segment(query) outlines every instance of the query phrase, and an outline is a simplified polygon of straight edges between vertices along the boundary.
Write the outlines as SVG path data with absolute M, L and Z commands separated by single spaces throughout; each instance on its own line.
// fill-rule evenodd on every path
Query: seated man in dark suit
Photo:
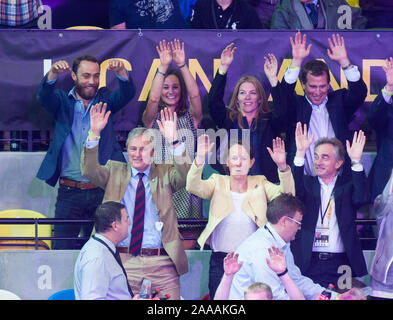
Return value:
M 276 7 L 271 22 L 271 29 L 293 29 L 297 30 L 301 29 L 305 30 L 322 29 L 363 29 L 366 27 L 367 19 L 361 15 L 361 9 L 357 7 L 352 7 L 344 0 L 281 0 Z
M 392 57 L 386 60 L 386 64 L 383 68 L 386 74 L 386 84 L 370 106 L 368 114 L 368 121 L 372 128 L 376 131 L 377 137 L 377 154 L 368 177 L 371 187 L 371 200 L 374 201 L 377 196 L 382 193 L 383 190 L 390 177 L 390 173 L 393 168 L 393 107 L 392 103 L 393 89 L 393 58 Z
M 80 168 L 80 158 L 84 143 L 90 131 L 90 118 L 89 113 L 91 106 L 99 101 L 103 101 L 107 103 L 110 110 L 114 113 L 125 107 L 135 94 L 135 87 L 122 61 L 113 59 L 109 63 L 109 70 L 116 72 L 119 82 L 119 89 L 111 91 L 106 87 L 99 88 L 100 64 L 94 56 L 85 55 L 75 59 L 71 68 L 65 60 L 54 63 L 41 82 L 38 90 L 37 97 L 42 106 L 53 115 L 55 122 L 54 136 L 46 155 L 37 174 L 38 178 L 54 187 L 59 180 L 59 189 L 56 203 L 55 218 L 70 219 L 76 220 L 93 218 L 96 208 L 102 201 L 104 191 L 82 176 Z M 99 160 L 103 165 L 110 159 L 125 161 L 121 148 L 116 140 L 111 117 L 108 126 L 103 130 L 99 150 Z M 54 237 L 77 237 L 81 229 L 80 224 L 55 224 L 54 229 Z M 70 72 L 75 85 L 69 92 L 55 88 L 60 73 Z M 54 244 L 54 249 L 78 249 L 76 240 L 56 240 Z M 90 235 L 93 225 L 83 225 L 84 235 Z
M 352 181 L 345 181 L 337 172 L 343 164 L 345 151 L 343 146 L 337 138 L 321 138 L 316 143 L 314 151 L 314 166 L 317 177 L 308 176 L 304 174 L 304 164 L 306 151 L 312 143 L 313 137 L 307 138 L 307 125 L 302 126 L 298 123 L 296 129 L 296 142 L 297 150 L 293 168 L 297 197 L 302 200 L 305 206 L 301 230 L 291 245 L 296 265 L 301 269 L 302 273 L 323 286 L 327 286 L 332 283 L 341 290 L 346 289 L 352 285 L 352 277 L 360 277 L 367 274 L 367 269 L 355 225 L 356 209 L 368 203 L 369 193 L 364 170 L 361 162 L 361 158 L 366 139 L 362 131 L 355 132 L 352 145 L 346 140 L 347 152 L 351 160 Z M 346 277 L 346 281 L 337 282 L 344 272 Z M 351 267 L 342 270 L 343 266 Z M 346 284 L 344 289 L 341 285 Z
M 285 74 L 284 79 L 278 84 L 280 99 L 273 103 L 276 114 L 286 119 L 288 156 L 288 163 L 292 163 L 296 148 L 294 135 L 297 122 L 306 123 L 309 129 L 308 136 L 314 135 L 316 140 L 322 137 L 335 137 L 345 144 L 346 139 L 351 139 L 351 134 L 348 127 L 356 110 L 362 105 L 367 93 L 367 88 L 357 67 L 351 63 L 348 57 L 343 37 L 333 34 L 332 39 L 328 38 L 329 46 L 327 53 L 330 59 L 338 63 L 342 69 L 348 81 L 348 89 L 341 89 L 334 91 L 329 91 L 330 85 L 329 69 L 326 63 L 316 59 L 308 61 L 301 69 L 302 61 L 309 55 L 311 48 L 311 43 L 307 47 L 306 36 L 297 32 L 294 39 L 290 38 L 293 59 Z M 314 143 L 306 153 L 305 174 L 316 176 L 313 168 L 314 152 Z M 295 86 L 299 76 L 305 95 L 298 95 L 295 91 Z M 343 171 L 343 177 L 350 178 L 349 158 L 344 164 Z

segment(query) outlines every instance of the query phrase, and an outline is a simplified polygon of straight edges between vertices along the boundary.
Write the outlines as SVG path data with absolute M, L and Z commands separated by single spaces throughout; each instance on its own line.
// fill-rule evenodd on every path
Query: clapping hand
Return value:
M 388 59 L 386 59 L 386 66 L 384 66 L 382 67 L 386 75 L 386 77 L 387 85 L 386 83 L 387 89 L 390 93 L 391 92 L 393 91 L 393 58 L 391 57 Z
M 164 108 L 161 112 L 161 120 L 157 119 L 157 123 L 160 131 L 164 138 L 166 139 L 167 143 L 172 144 L 176 139 L 177 141 L 177 116 L 176 112 L 171 112 L 169 108 Z
M 112 111 L 106 111 L 107 107 L 107 103 L 104 103 L 100 102 L 90 107 L 91 108 L 90 113 L 90 129 L 94 136 L 100 136 L 101 131 L 103 130 L 107 123 L 110 115 Z M 90 141 L 90 136 L 89 139 Z
M 233 275 L 240 270 L 240 269 L 243 264 L 243 262 L 238 263 L 238 255 L 240 254 L 234 254 L 234 252 L 231 252 L 227 254 L 227 255 L 224 259 L 223 263 L 224 273 L 229 276 Z
M 362 155 L 366 140 L 366 136 L 365 136 L 363 131 L 359 129 L 359 132 L 355 132 L 353 138 L 352 143 L 352 147 L 350 144 L 348 140 L 346 140 L 346 144 L 347 152 L 349 156 L 352 161 L 360 161 Z
M 327 53 L 330 59 L 339 63 L 341 67 L 347 67 L 351 64 L 348 58 L 345 45 L 344 38 L 338 34 L 337 35 L 333 34 L 332 39 L 328 38 L 329 48 L 327 49 Z
M 272 246 L 272 247 L 268 249 L 268 250 L 270 257 L 270 261 L 269 258 L 266 258 L 267 265 L 269 266 L 271 270 L 278 274 L 283 273 L 286 269 L 286 262 L 284 254 L 281 250 L 276 247 Z
M 276 139 L 273 139 L 273 149 L 267 147 L 267 149 L 272 159 L 276 164 L 278 167 L 280 171 L 282 171 L 286 170 L 287 166 L 286 161 L 285 144 L 283 140 L 281 138 L 277 137 Z
M 264 71 L 272 87 L 276 86 L 278 81 L 277 77 L 278 65 L 277 60 L 274 54 L 270 53 L 268 53 L 268 57 L 264 57 L 265 62 L 264 65 Z
M 310 54 L 311 48 L 312 45 L 310 43 L 307 47 L 307 37 L 304 33 L 303 37 L 300 32 L 300 31 L 295 34 L 295 39 L 294 39 L 290 36 L 290 41 L 292 49 L 292 66 L 295 66 L 300 67 L 303 60 Z
M 311 137 L 309 139 L 308 136 L 307 124 L 304 124 L 304 127 L 302 131 L 302 126 L 300 122 L 298 122 L 296 126 L 295 135 L 296 146 L 297 150 L 296 152 L 296 156 L 304 158 L 307 150 L 310 146 L 312 143 L 314 138 L 314 134 L 312 133 Z

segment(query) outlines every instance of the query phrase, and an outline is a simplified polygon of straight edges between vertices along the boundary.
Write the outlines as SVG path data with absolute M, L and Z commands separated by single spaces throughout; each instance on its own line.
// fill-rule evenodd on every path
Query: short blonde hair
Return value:
M 248 286 L 244 293 L 244 296 L 245 298 L 248 293 L 259 291 L 265 291 L 267 296 L 269 300 L 273 300 L 273 296 L 271 288 L 266 284 L 259 282 L 255 282 Z

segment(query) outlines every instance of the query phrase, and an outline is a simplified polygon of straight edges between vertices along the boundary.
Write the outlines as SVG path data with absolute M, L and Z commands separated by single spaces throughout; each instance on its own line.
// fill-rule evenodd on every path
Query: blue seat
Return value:
M 75 298 L 74 289 L 66 289 L 57 292 L 51 295 L 48 299 L 49 300 L 75 300 Z

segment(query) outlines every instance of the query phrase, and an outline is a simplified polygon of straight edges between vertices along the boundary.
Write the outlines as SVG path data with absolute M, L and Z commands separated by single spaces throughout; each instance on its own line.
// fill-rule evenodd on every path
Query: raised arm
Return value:
M 210 143 L 209 136 L 207 135 L 202 135 L 198 137 L 197 146 L 197 156 L 192 164 L 187 176 L 186 189 L 189 192 L 201 198 L 205 199 L 209 199 L 212 197 L 215 187 L 215 181 L 212 175 L 208 180 L 203 180 L 202 177 L 203 165 L 207 156 L 209 152 L 213 147 L 215 143 Z
M 132 80 L 129 76 L 124 64 L 121 60 L 117 59 L 113 59 L 109 61 L 108 70 L 116 73 L 119 81 L 119 88 L 111 93 L 109 97 L 108 104 L 113 114 L 119 111 L 124 107 L 125 107 L 130 100 L 134 97 L 136 93 L 136 89 L 134 84 Z
M 235 255 L 233 252 L 228 253 L 223 262 L 224 274 L 216 291 L 214 298 L 214 300 L 228 300 L 230 289 L 234 275 L 238 272 L 243 264 L 243 262 L 238 263 L 238 254 Z
M 267 264 L 271 270 L 275 272 L 283 284 L 291 300 L 306 300 L 303 294 L 297 285 L 290 276 L 287 269 L 285 257 L 283 252 L 279 249 L 274 246 L 268 249 L 270 257 L 266 259 Z
M 180 190 L 181 188 L 185 187 L 186 182 L 187 174 L 190 168 L 191 160 L 187 156 L 184 144 L 178 140 L 177 131 L 177 116 L 176 112 L 171 112 L 170 108 L 164 108 L 161 112 L 161 120 L 156 120 L 160 131 L 165 140 L 168 144 L 168 149 L 172 148 L 173 153 L 174 157 L 173 166 L 169 173 L 169 177 L 170 183 L 174 191 Z
M 264 66 L 264 70 L 265 74 L 268 79 L 270 84 L 272 87 L 276 87 L 278 80 L 277 76 L 278 66 L 277 60 L 274 54 L 270 53 L 268 53 L 264 58 L 265 61 Z
M 61 60 L 53 63 L 50 70 L 42 80 L 39 86 L 37 94 L 37 99 L 44 108 L 49 112 L 55 115 L 57 111 L 60 106 L 61 97 L 59 95 L 61 91 L 55 90 L 55 84 L 50 82 L 57 80 L 59 74 L 71 71 L 68 62 L 64 60 Z
M 364 148 L 366 141 L 366 137 L 363 131 L 359 129 L 359 132 L 355 132 L 353 137 L 352 144 L 346 139 L 346 147 L 349 158 L 350 156 L 352 167 L 352 179 L 354 190 L 352 197 L 352 202 L 357 208 L 368 203 L 370 198 L 370 192 L 363 166 L 362 165 L 361 160 Z
M 330 59 L 336 62 L 345 70 L 350 68 L 353 67 L 351 64 L 347 54 L 344 38 L 338 34 L 334 34 L 333 33 L 332 38 L 328 38 L 329 48 L 327 49 L 327 53 Z
M 311 134 L 310 139 L 308 136 L 307 124 L 302 125 L 299 121 L 296 126 L 295 135 L 296 148 L 296 152 L 294 160 L 293 174 L 295 183 L 296 194 L 299 198 L 303 200 L 306 195 L 306 191 L 304 181 L 304 164 L 306 152 L 312 143 L 314 138 L 314 134 Z
M 221 54 L 220 65 L 218 70 L 212 82 L 212 85 L 209 92 L 207 96 L 208 102 L 208 108 L 211 116 L 216 125 L 220 128 L 222 128 L 224 124 L 227 114 L 224 101 L 224 96 L 227 76 L 227 72 L 234 59 L 234 54 L 237 48 L 232 43 L 225 47 Z
M 90 114 L 90 128 L 88 138 L 88 142 L 92 142 L 92 146 L 89 147 L 85 145 L 81 157 L 81 174 L 97 185 L 104 189 L 109 179 L 110 171 L 109 167 L 111 160 L 104 166 L 101 166 L 98 161 L 98 145 L 101 133 L 108 121 L 111 111 L 106 111 L 107 107 L 106 103 L 99 102 L 91 107 Z
M 180 42 L 178 39 L 174 39 L 174 41 L 170 43 L 173 55 L 173 60 L 177 66 L 180 70 L 184 80 L 186 87 L 188 96 L 190 103 L 190 112 L 193 118 L 194 122 L 195 128 L 198 128 L 200 123 L 202 119 L 202 104 L 199 92 L 199 88 L 196 81 L 192 75 L 186 63 L 186 59 L 184 47 L 184 42 Z
M 172 61 L 172 52 L 170 46 L 170 44 L 165 41 L 167 40 L 162 40 L 156 48 L 158 55 L 159 53 L 160 63 L 161 63 L 153 80 L 146 108 L 142 116 L 142 120 L 146 128 L 151 128 L 157 113 L 162 91 L 164 80 L 165 75 Z
M 264 186 L 266 194 L 268 201 L 270 201 L 278 196 L 282 193 L 290 193 L 295 195 L 295 187 L 293 178 L 292 173 L 289 166 L 287 165 L 286 160 L 285 143 L 281 138 L 277 137 L 276 139 L 273 139 L 273 143 L 272 150 L 269 146 L 267 149 L 272 159 L 276 164 L 279 170 L 279 178 L 281 184 L 277 185 L 266 180 Z
M 304 60 L 310 53 L 312 44 L 307 45 L 307 37 L 304 33 L 303 37 L 299 30 L 295 35 L 294 39 L 290 36 L 290 41 L 292 49 L 292 59 L 291 66 L 296 68 L 300 68 Z
M 375 131 L 382 133 L 384 132 L 389 119 L 386 115 L 389 109 L 387 108 L 392 108 L 393 81 L 393 58 L 391 57 L 388 59 L 386 59 L 386 64 L 383 68 L 386 78 L 386 84 L 380 93 L 375 99 L 371 105 L 369 109 L 367 117 L 370 124 Z

